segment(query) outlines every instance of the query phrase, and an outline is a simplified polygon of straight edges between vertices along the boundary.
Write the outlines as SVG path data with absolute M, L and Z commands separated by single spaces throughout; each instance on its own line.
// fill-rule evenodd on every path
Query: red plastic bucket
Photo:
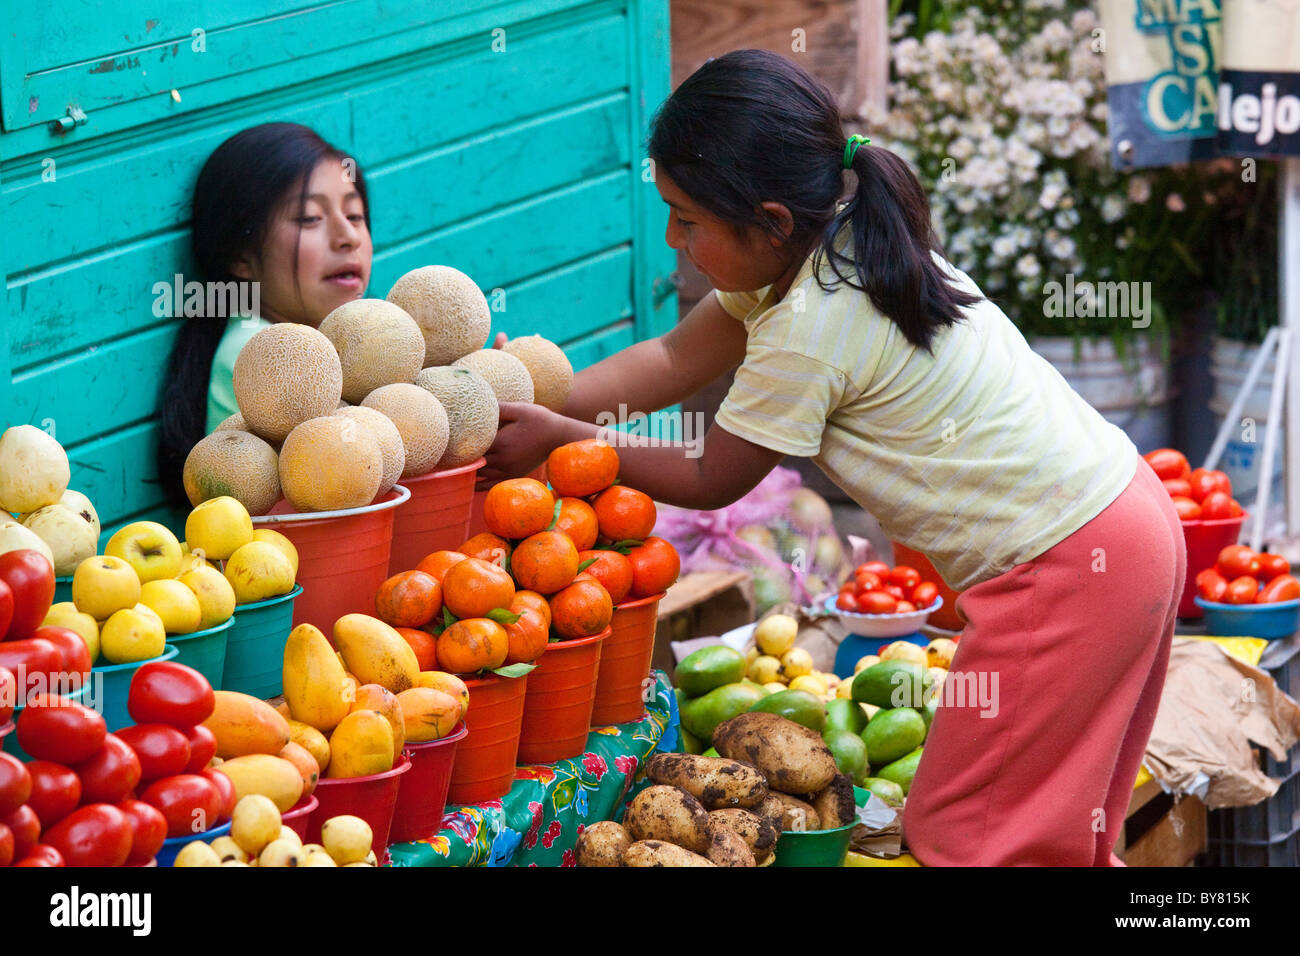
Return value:
M 592 708 L 603 643 L 612 634 L 612 627 L 594 636 L 550 643 L 539 659 L 537 668 L 529 674 L 517 759 L 521 764 L 550 763 L 576 756 L 583 751 L 591 725 Z
M 281 815 L 282 824 L 290 827 L 304 842 L 308 842 L 306 838 L 310 817 L 320 803 L 313 793 L 299 802 L 293 807 Z
M 453 548 L 474 535 L 488 531 L 484 518 L 484 501 L 488 491 L 484 490 L 475 492 L 472 499 L 470 519 L 465 538 L 450 547 Z M 544 463 L 524 477 L 534 478 L 545 484 L 547 480 L 545 463 Z
M 411 764 L 411 770 L 402 780 L 394 812 L 390 836 L 391 844 L 427 839 L 440 830 L 458 744 L 468 735 L 463 722 L 451 735 L 438 740 L 406 744 L 405 753 Z
M 1195 578 L 1198 573 L 1215 565 L 1219 553 L 1223 548 L 1238 542 L 1242 526 L 1249 515 L 1244 513 L 1238 517 L 1222 519 L 1182 521 L 1187 557 L 1185 582 L 1177 616 L 1197 620 L 1203 616 L 1203 610 L 1195 604 L 1196 590 Z
M 411 499 L 397 509 L 388 568 L 389 575 L 412 569 L 427 555 L 438 550 L 454 550 L 469 537 L 467 533 L 474 496 L 474 486 L 479 468 L 486 462 L 481 456 L 474 462 L 457 468 L 433 472 L 426 475 L 403 479 L 402 484 L 410 491 Z
M 353 815 L 365 820 L 372 828 L 372 848 L 380 864 L 388 862 L 387 850 L 390 828 L 402 775 L 410 770 L 411 764 L 403 753 L 390 771 L 361 777 L 320 779 L 313 795 L 319 803 L 308 819 L 305 843 L 321 843 L 321 827 L 331 818 L 341 815 Z
M 505 796 L 513 784 L 525 698 L 529 680 L 537 671 L 523 677 L 507 678 L 494 675 L 466 680 L 471 700 L 464 719 L 467 735 L 458 745 L 447 796 L 448 803 L 475 804 Z
M 961 632 L 966 623 L 957 611 L 956 604 L 959 593 L 950 588 L 925 555 L 896 542 L 891 542 L 894 553 L 894 564 L 912 567 L 920 573 L 922 580 L 934 582 L 938 587 L 939 593 L 943 600 L 942 606 L 927 617 L 927 623 L 946 630 Z
M 387 576 L 396 509 L 410 498 L 410 491 L 398 484 L 370 506 L 333 512 L 295 513 L 287 501 L 281 500 L 269 514 L 252 518 L 255 526 L 272 528 L 288 537 L 298 551 L 299 565 L 297 580 L 304 592 L 295 600 L 292 626 L 311 622 L 329 638 L 336 619 L 350 613 L 374 613 L 375 593 Z
M 601 651 L 590 725 L 596 727 L 625 723 L 641 719 L 646 712 L 643 696 L 645 680 L 650 676 L 659 601 L 666 595 L 663 593 L 622 603 L 614 608 L 610 636 L 605 640 Z

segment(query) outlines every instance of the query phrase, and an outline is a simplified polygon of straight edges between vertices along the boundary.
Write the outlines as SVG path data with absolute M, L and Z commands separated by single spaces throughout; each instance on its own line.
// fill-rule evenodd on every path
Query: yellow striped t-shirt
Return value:
M 815 279 L 810 256 L 783 299 L 773 302 L 770 286 L 750 293 L 715 293 L 728 314 L 744 322 L 748 336 L 745 358 L 715 420 L 731 434 L 788 455 L 810 457 L 846 493 L 876 517 L 889 537 L 929 556 L 948 584 L 959 590 L 988 579 L 1040 555 L 1087 523 L 1120 495 L 1135 474 L 1138 452 L 1126 434 L 1086 403 L 1048 362 L 1034 352 L 1002 310 L 986 298 L 963 310 L 964 320 L 934 336 L 931 354 L 913 346 L 865 294 L 844 284 L 824 293 Z M 936 254 L 935 259 L 964 291 L 981 294 L 971 278 Z M 834 278 L 823 256 L 822 277 Z

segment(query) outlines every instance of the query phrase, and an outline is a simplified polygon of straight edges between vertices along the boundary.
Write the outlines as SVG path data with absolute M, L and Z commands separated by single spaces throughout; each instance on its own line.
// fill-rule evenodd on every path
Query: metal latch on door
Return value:
M 68 132 L 78 126 L 85 125 L 88 121 L 88 115 L 76 105 L 70 105 L 65 116 L 50 122 L 51 131 L 60 134 Z

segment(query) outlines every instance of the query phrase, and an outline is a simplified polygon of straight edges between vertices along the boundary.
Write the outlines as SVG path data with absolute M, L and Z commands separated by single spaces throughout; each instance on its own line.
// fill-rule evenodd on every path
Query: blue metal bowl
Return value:
M 1300 628 L 1300 599 L 1274 603 L 1258 604 L 1227 604 L 1207 601 L 1198 596 L 1194 600 L 1196 605 L 1204 610 L 1204 621 L 1209 634 L 1213 636 L 1243 636 L 1274 640 L 1289 637 Z

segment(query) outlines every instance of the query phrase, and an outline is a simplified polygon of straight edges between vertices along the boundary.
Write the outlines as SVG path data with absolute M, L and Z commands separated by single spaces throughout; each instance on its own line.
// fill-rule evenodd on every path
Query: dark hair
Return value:
M 866 293 L 880 312 L 890 318 L 911 344 L 929 351 L 935 332 L 961 320 L 959 309 L 982 300 L 955 287 L 930 255 L 942 251 L 931 222 L 928 200 L 915 174 L 900 157 L 885 149 L 863 144 L 851 163 L 858 185 L 843 211 L 835 211 L 843 192 L 843 159 L 846 141 L 838 108 L 828 89 L 795 64 L 775 53 L 753 49 L 734 51 L 708 61 L 680 85 L 656 112 L 648 145 L 650 156 L 690 198 L 741 232 L 751 225 L 782 237 L 776 220 L 761 208 L 763 201 L 785 204 L 794 219 L 788 248 L 805 249 L 820 238 L 814 261 L 818 282 L 825 291 L 842 282 Z M 852 257 L 840 252 L 833 243 L 846 223 L 852 231 Z M 820 275 L 821 255 L 827 255 L 838 281 L 829 288 Z M 848 277 L 839 267 L 851 266 Z
M 237 282 L 230 268 L 240 256 L 260 254 L 274 216 L 298 189 L 300 206 L 305 203 L 311 173 L 322 159 L 349 160 L 349 155 L 334 147 L 305 125 L 289 123 L 268 123 L 246 129 L 225 140 L 207 159 L 197 177 L 192 200 L 192 253 L 203 282 Z M 183 323 L 171 355 L 161 403 L 161 430 L 157 461 L 160 483 L 169 501 L 182 508 L 190 506 L 181 481 L 184 462 L 191 448 L 206 435 L 207 400 L 212 362 L 227 325 L 225 317 L 192 317 Z M 364 176 L 358 167 L 353 173 L 369 228 L 369 204 Z M 294 249 L 295 285 L 297 281 L 298 249 Z

